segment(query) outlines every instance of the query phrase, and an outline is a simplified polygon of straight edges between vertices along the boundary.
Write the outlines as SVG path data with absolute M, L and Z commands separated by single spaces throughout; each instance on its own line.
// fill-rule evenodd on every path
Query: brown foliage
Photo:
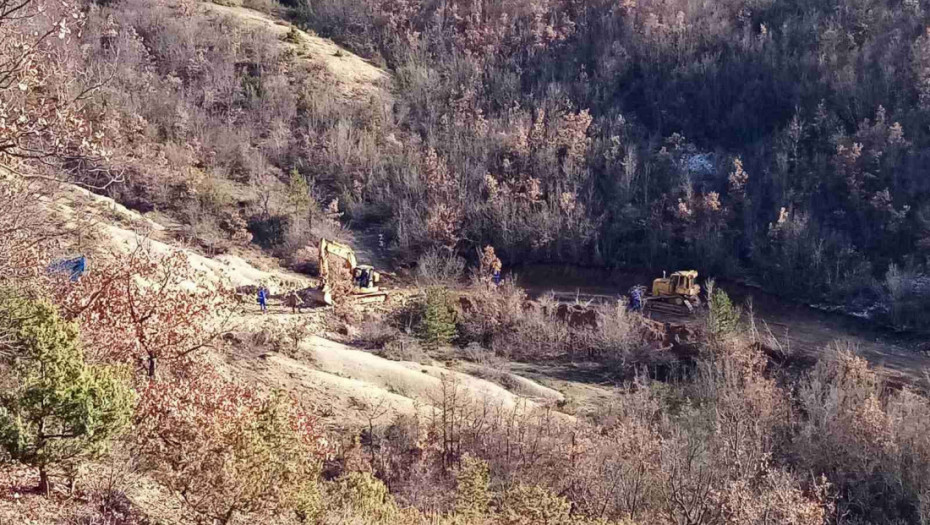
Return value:
M 222 282 L 209 284 L 203 274 L 194 270 L 183 252 L 177 251 L 164 255 L 156 255 L 142 243 L 129 255 L 115 254 L 94 260 L 94 269 L 76 283 L 63 283 L 55 294 L 65 316 L 81 324 L 83 338 L 90 354 L 97 360 L 123 362 L 143 369 L 150 378 L 155 376 L 157 362 L 184 360 L 209 345 L 226 330 L 234 311 L 233 291 Z
M 228 524 L 235 516 L 299 508 L 304 498 L 313 496 L 325 448 L 315 420 L 282 394 L 263 395 L 252 389 L 231 383 L 200 366 L 153 380 L 146 385 L 137 419 L 139 450 L 152 465 L 154 476 L 182 500 L 186 506 L 205 522 Z

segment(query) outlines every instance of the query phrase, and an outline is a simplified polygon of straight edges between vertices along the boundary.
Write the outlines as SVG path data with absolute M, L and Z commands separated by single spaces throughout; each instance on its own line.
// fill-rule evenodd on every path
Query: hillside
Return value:
M 263 0 L 0 0 L 0 523 L 83 525 L 389 524 L 476 525 L 919 525 L 930 521 L 930 390 L 926 341 L 916 332 L 927 315 L 926 196 L 920 161 L 926 148 L 925 11 L 919 3 L 837 1 L 825 4 L 756 0 L 587 3 L 553 0 L 496 3 Z M 697 268 L 700 287 L 647 293 L 638 308 L 635 288 L 670 269 Z M 340 241 L 381 274 L 377 292 L 352 277 L 351 256 L 317 255 L 323 239 Z M 832 309 L 869 313 L 874 324 L 807 308 L 814 300 Z M 335 304 L 314 303 L 312 290 L 326 286 Z
M 280 45 L 306 61 L 308 68 L 322 74 L 318 81 L 333 84 L 337 92 L 347 99 L 365 102 L 372 98 L 390 105 L 391 78 L 385 71 L 372 65 L 367 61 L 326 39 L 313 35 L 266 14 L 249 8 L 218 5 L 214 3 L 206 3 L 200 6 L 210 13 L 220 17 L 230 17 L 240 22 L 243 28 L 273 35 L 282 41 Z

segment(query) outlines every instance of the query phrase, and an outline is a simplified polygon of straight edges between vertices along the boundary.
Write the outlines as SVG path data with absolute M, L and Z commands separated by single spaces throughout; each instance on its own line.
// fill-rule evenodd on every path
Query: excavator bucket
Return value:
M 321 304 L 329 306 L 334 306 L 334 301 L 332 295 L 329 289 L 309 288 L 298 293 L 306 304 Z

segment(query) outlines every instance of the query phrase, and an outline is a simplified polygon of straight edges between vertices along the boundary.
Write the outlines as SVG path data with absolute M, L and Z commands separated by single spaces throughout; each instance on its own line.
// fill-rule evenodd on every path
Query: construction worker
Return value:
M 267 292 L 264 286 L 259 286 L 257 300 L 261 308 L 262 313 L 265 314 L 267 311 Z
M 495 269 L 492 277 L 493 283 L 498 287 L 501 283 L 502 279 L 501 275 L 501 271 L 499 269 Z
M 301 313 L 302 301 L 298 294 L 292 291 L 286 295 L 284 305 L 292 308 L 292 314 Z
M 638 286 L 631 289 L 630 294 L 630 309 L 636 312 L 642 312 L 643 308 L 643 287 Z

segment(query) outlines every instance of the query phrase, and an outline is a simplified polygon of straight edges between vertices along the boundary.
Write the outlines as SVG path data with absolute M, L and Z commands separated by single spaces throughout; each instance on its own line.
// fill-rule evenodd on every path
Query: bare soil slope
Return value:
M 383 99 L 389 97 L 391 81 L 387 73 L 358 56 L 342 48 L 331 41 L 305 32 L 286 23 L 275 19 L 263 13 L 242 7 L 223 6 L 211 3 L 204 3 L 204 9 L 219 16 L 235 17 L 245 25 L 269 31 L 278 36 L 284 46 L 288 47 L 307 60 L 309 66 L 327 72 L 326 78 L 332 81 L 342 95 L 348 99 L 366 101 L 372 97 Z
M 220 354 L 212 356 L 228 377 L 287 390 L 324 410 L 333 425 L 352 426 L 365 422 L 367 411 L 373 406 L 380 406 L 385 417 L 395 413 L 411 413 L 420 408 L 427 408 L 441 397 L 443 377 L 455 382 L 464 395 L 476 401 L 511 410 L 518 406 L 529 409 L 561 400 L 561 394 L 526 378 L 513 378 L 513 391 L 490 381 L 432 364 L 393 361 L 325 339 L 319 335 L 309 335 L 301 340 L 293 356 L 272 352 L 253 342 L 254 335 L 297 323 L 305 324 L 307 334 L 325 334 L 324 308 L 293 314 L 281 304 L 273 303 L 269 315 L 262 315 L 257 306 L 247 302 L 243 313 L 233 324 L 236 335 Z M 128 209 L 112 200 L 71 185 L 63 185 L 56 196 L 45 199 L 50 218 L 62 229 L 79 233 L 77 242 L 65 250 L 90 255 L 90 272 L 95 259 L 113 252 L 130 252 L 144 242 L 154 254 L 166 254 L 176 250 L 184 251 L 193 267 L 201 272 L 204 278 L 203 286 L 222 280 L 237 286 L 265 284 L 274 292 L 314 285 L 315 280 L 285 270 L 271 263 L 261 269 L 252 262 L 259 256 L 251 253 L 210 257 L 174 243 L 169 230 L 152 218 Z

